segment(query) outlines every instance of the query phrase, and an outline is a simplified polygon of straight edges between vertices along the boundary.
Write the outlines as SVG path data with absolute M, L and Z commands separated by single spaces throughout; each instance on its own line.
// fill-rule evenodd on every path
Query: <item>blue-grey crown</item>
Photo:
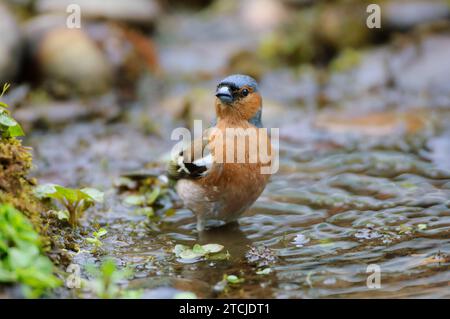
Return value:
M 238 74 L 234 74 L 227 77 L 222 80 L 219 84 L 220 85 L 229 85 L 233 86 L 237 88 L 241 88 L 244 86 L 248 86 L 252 88 L 255 92 L 259 90 L 258 84 L 255 79 L 247 75 Z

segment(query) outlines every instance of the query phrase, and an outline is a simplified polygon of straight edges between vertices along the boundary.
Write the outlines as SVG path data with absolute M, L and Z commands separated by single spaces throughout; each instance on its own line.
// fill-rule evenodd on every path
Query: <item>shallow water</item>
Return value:
M 209 92 L 214 89 L 215 79 L 190 81 L 194 74 L 223 68 L 227 55 L 214 56 L 214 51 L 203 52 L 202 41 L 211 41 L 208 31 L 215 22 L 188 20 L 182 24 L 195 27 L 177 30 L 176 19 L 161 28 L 168 38 L 177 34 L 191 45 L 187 47 L 173 36 L 172 41 L 161 40 L 162 63 L 168 77 L 164 95 L 148 106 L 140 105 L 130 111 L 137 117 L 156 118 L 161 127 L 160 137 L 147 133 L 132 121 L 110 124 L 90 122 L 69 125 L 57 132 L 34 133 L 27 141 L 34 149 L 37 168 L 34 173 L 41 183 L 50 182 L 71 186 L 96 186 L 106 192 L 107 204 L 90 211 L 84 225 L 88 230 L 95 222 L 109 230 L 104 240 L 103 257 L 85 251 L 74 255 L 73 262 L 83 265 L 112 255 L 120 266 L 128 265 L 136 269 L 134 278 L 121 283 L 125 287 L 143 290 L 143 298 L 172 298 L 177 291 L 193 291 L 200 297 L 299 298 L 337 297 L 419 297 L 450 298 L 450 166 L 448 92 L 442 89 L 447 99 L 434 104 L 419 92 L 388 87 L 388 79 L 376 72 L 377 78 L 365 78 L 374 70 L 364 71 L 364 66 L 374 65 L 379 54 L 375 53 L 356 75 L 332 79 L 321 94 L 314 75 L 297 76 L 286 70 L 271 71 L 262 79 L 262 91 L 266 100 L 265 117 L 267 125 L 280 128 L 280 171 L 273 176 L 264 193 L 238 223 L 199 234 L 195 229 L 195 218 L 191 212 L 182 208 L 156 222 L 138 214 L 134 208 L 123 205 L 121 196 L 113 184 L 121 174 L 144 169 L 160 172 L 164 169 L 161 159 L 173 145 L 166 133 L 177 124 L 160 118 L 165 101 L 200 87 Z M 177 244 L 191 245 L 197 243 L 220 243 L 230 254 L 230 260 L 187 263 L 177 260 L 171 249 Z M 256 275 L 257 268 L 247 262 L 246 254 L 252 246 L 267 246 L 278 256 L 269 275 Z M 243 26 L 230 24 L 219 39 L 222 46 L 228 48 L 242 47 Z M 244 283 L 226 290 L 216 287 L 225 274 L 234 274 L 245 279 Z M 368 265 L 374 265 L 381 270 L 381 288 L 368 289 Z M 318 110 L 316 97 L 327 93 L 331 109 L 337 112 L 327 120 L 321 118 L 328 110 Z M 195 101 L 209 118 L 212 95 Z M 56 296 L 75 297 L 80 293 L 61 288 Z M 350 115 L 362 114 L 363 119 L 349 120 Z M 91 250 L 87 243 L 80 242 L 80 249 Z M 369 88 L 374 82 L 377 90 Z
M 341 297 L 449 297 L 450 264 L 448 256 L 450 252 L 450 171 L 427 159 L 434 154 L 432 147 L 423 157 L 418 151 L 400 151 L 390 144 L 382 146 L 384 141 L 374 142 L 372 137 L 363 138 L 357 143 L 337 143 L 336 135 L 330 136 L 307 123 L 297 127 L 308 127 L 308 138 L 301 141 L 284 138 L 280 145 L 280 170 L 271 180 L 265 191 L 252 208 L 236 224 L 199 234 L 195 229 L 195 218 L 190 211 L 180 208 L 171 216 L 163 216 L 162 221 L 149 223 L 148 218 L 137 214 L 135 208 L 125 206 L 112 182 L 122 173 L 150 166 L 156 160 L 156 172 L 164 167 L 152 156 L 158 156 L 169 148 L 162 140 L 149 137 L 123 124 L 106 126 L 85 123 L 67 127 L 59 134 L 36 135 L 29 141 L 34 144 L 40 182 L 54 182 L 77 186 L 91 185 L 106 190 L 107 203 L 89 215 L 90 224 L 95 221 L 108 230 L 103 249 L 105 255 L 114 257 L 120 266 L 128 265 L 136 268 L 134 279 L 123 284 L 132 288 L 144 289 L 144 297 L 171 297 L 177 291 L 193 291 L 200 297 L 267 297 L 290 298 Z M 176 259 L 172 251 L 175 244 L 192 245 L 196 243 L 218 243 L 224 245 L 231 255 L 229 260 L 186 263 Z M 245 256 L 250 246 L 268 246 L 278 257 L 269 275 L 256 275 L 257 268 L 249 264 Z M 246 279 L 239 287 L 220 292 L 214 287 L 225 274 L 234 274 Z M 381 289 L 369 289 L 366 284 L 368 265 L 379 265 L 381 272 Z M 104 257 L 85 252 L 74 256 L 74 263 L 96 262 Z M 89 251 L 89 246 L 81 242 L 81 248 Z M 294 241 L 299 234 L 303 235 L 298 243 Z M 396 140 L 404 140 L 408 146 L 406 135 Z M 337 139 L 341 142 L 346 140 L 344 135 Z

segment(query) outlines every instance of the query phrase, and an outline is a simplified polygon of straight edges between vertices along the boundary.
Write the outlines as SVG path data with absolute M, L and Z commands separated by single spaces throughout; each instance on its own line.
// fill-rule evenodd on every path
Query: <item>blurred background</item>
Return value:
M 170 140 L 171 129 L 180 126 L 191 127 L 193 119 L 213 120 L 214 88 L 220 79 L 231 73 L 249 74 L 259 81 L 264 100 L 263 122 L 269 127 L 280 127 L 281 169 L 260 200 L 242 220 L 240 229 L 213 239 L 231 247 L 247 242 L 266 245 L 277 251 L 283 261 L 275 268 L 278 272 L 263 284 L 256 280 L 230 296 L 238 297 L 402 297 L 421 296 L 448 297 L 450 165 L 450 2 L 446 0 L 380 0 L 382 29 L 369 29 L 366 24 L 368 5 L 375 1 L 355 0 L 330 1 L 310 0 L 197 0 L 193 1 L 159 0 L 1 0 L 0 5 L 0 81 L 13 84 L 4 99 L 26 132 L 25 144 L 32 146 L 35 164 L 33 175 L 41 181 L 79 187 L 88 185 L 111 190 L 120 173 L 146 168 L 162 171 L 167 153 L 175 142 Z M 175 266 L 164 249 L 169 243 L 190 242 L 196 240 L 192 213 L 182 210 L 164 220 L 166 224 L 149 236 L 123 226 L 137 221 L 111 192 L 106 215 L 100 215 L 99 222 L 113 224 L 106 250 L 120 260 L 139 263 L 151 254 L 157 256 L 162 274 L 183 276 L 199 296 L 212 296 L 211 287 L 222 277 L 222 272 L 211 272 L 208 266 Z M 378 262 L 387 273 L 384 290 L 369 291 L 360 287 L 365 281 L 365 263 Z M 80 29 L 67 29 L 67 5 L 80 4 L 82 20 Z M 242 261 L 238 258 L 221 271 L 242 269 Z M 308 246 L 291 242 L 300 233 L 307 237 Z M 313 283 L 306 281 L 312 270 L 318 275 Z M 162 291 L 150 296 L 170 296 L 170 292 Z M 153 270 L 143 269 L 141 277 L 149 276 Z M 417 231 L 417 223 L 427 226 L 427 230 Z

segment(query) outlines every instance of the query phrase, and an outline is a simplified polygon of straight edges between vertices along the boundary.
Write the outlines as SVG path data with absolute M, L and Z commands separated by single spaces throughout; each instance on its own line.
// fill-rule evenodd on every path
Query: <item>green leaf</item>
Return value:
M 117 267 L 115 262 L 113 260 L 109 259 L 102 264 L 102 265 L 100 269 L 104 277 L 112 277 L 113 274 L 117 271 Z
M 49 195 L 53 194 L 57 192 L 55 188 L 56 184 L 41 184 L 43 185 L 38 185 L 34 190 L 35 195 L 39 198 L 41 199 L 49 197 Z
M 69 219 L 69 212 L 66 210 L 56 210 L 58 211 L 54 211 L 54 213 L 58 219 L 59 220 L 64 221 L 68 221 Z
M 208 260 L 215 261 L 228 260 L 231 256 L 228 251 L 224 253 L 223 252 L 221 253 L 209 254 L 206 256 Z
M 427 224 L 419 224 L 418 223 L 417 228 L 419 231 L 423 231 L 423 230 L 427 229 Z
M 8 132 L 11 137 L 17 137 L 24 136 L 25 134 L 21 126 L 17 122 L 17 124 L 8 128 Z
M 14 248 L 10 248 L 8 256 L 9 262 L 12 268 L 24 268 L 32 266 L 33 263 L 35 259 L 35 257 L 39 255 L 39 250 L 36 246 L 32 245 L 29 245 L 22 249 Z
M 153 190 L 147 198 L 146 201 L 147 205 L 151 206 L 152 205 L 153 205 L 158 198 L 161 192 L 160 188 L 158 187 L 157 187 L 153 189 Z
M 224 246 L 217 244 L 207 244 L 202 246 L 203 250 L 207 253 L 217 253 L 223 250 Z
M 267 268 L 263 269 L 256 271 L 256 274 L 259 275 L 267 275 L 271 273 L 272 271 L 272 269 L 270 268 Z
M 174 252 L 176 256 L 179 257 L 182 252 L 190 248 L 184 245 L 178 244 L 176 245 L 175 246 L 173 250 L 173 254 Z
M 204 250 L 202 246 L 198 244 L 195 244 L 193 247 L 192 251 L 197 254 L 202 255 L 202 256 L 206 254 L 207 252 L 208 251 Z
M 203 256 L 205 254 L 199 253 L 197 253 L 190 249 L 186 249 L 188 250 L 182 251 L 179 255 L 179 257 L 183 259 L 195 259 Z
M 90 197 L 93 201 L 100 203 L 103 203 L 104 201 L 104 193 L 94 188 L 84 188 L 80 191 Z
M 96 232 L 94 232 L 95 237 L 99 238 L 102 237 L 108 233 L 106 229 L 102 228 L 101 228 Z
M 86 242 L 90 244 L 95 245 L 97 247 L 99 247 L 103 245 L 103 243 L 96 237 L 94 238 L 86 238 Z
M 4 97 L 3 96 L 7 91 L 10 87 L 10 84 L 9 83 L 5 83 L 3 87 L 2 92 L 0 95 L 0 97 Z
M 1 113 L 0 114 L 0 124 L 5 126 L 8 127 L 16 126 L 18 123 L 5 112 Z
M 63 187 L 57 185 L 56 187 L 55 185 L 56 193 L 54 193 L 50 194 L 50 197 L 53 197 L 58 199 L 62 198 L 66 199 L 69 203 L 73 203 L 79 200 L 80 200 L 77 190 L 72 189 Z
M 124 198 L 123 203 L 129 206 L 140 206 L 144 204 L 146 199 L 145 200 L 145 196 L 141 195 L 130 195 Z
M 242 279 L 234 275 L 227 275 L 226 278 L 227 282 L 233 284 L 238 284 L 243 282 L 245 280 L 243 279 Z

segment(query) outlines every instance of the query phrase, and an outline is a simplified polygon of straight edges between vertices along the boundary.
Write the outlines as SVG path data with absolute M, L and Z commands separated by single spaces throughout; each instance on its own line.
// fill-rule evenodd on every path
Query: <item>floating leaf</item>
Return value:
M 256 274 L 259 275 L 267 275 L 271 273 L 272 271 L 272 269 L 270 268 L 266 268 L 261 270 L 256 271 Z
M 226 281 L 229 283 L 234 284 L 238 284 L 244 282 L 244 279 L 242 278 L 240 278 L 235 275 L 226 275 Z
M 228 260 L 231 256 L 228 251 L 224 253 L 221 253 L 209 254 L 205 257 L 207 257 L 207 259 L 213 261 Z
M 192 251 L 197 254 L 202 255 L 202 256 L 206 254 L 207 252 L 208 251 L 204 250 L 202 246 L 198 244 L 195 244 L 193 247 Z
M 184 259 L 195 259 L 201 257 L 205 257 L 210 260 L 221 260 L 229 258 L 229 254 L 216 254 L 224 248 L 222 245 L 214 244 L 210 244 L 202 245 L 196 244 L 191 248 L 184 245 L 176 245 L 173 251 L 177 257 Z
M 182 251 L 179 255 L 180 258 L 185 259 L 195 259 L 203 256 L 205 254 L 195 252 L 191 249 L 187 249 L 187 250 Z
M 419 224 L 418 223 L 417 228 L 419 231 L 423 231 L 423 230 L 427 229 L 427 224 Z
M 184 245 L 178 244 L 176 245 L 175 246 L 173 250 L 173 254 L 174 252 L 176 256 L 179 257 L 181 253 L 182 252 L 190 248 Z
M 224 246 L 217 244 L 205 244 L 207 245 L 203 245 L 202 248 L 207 253 L 217 253 L 221 251 L 224 247 Z

